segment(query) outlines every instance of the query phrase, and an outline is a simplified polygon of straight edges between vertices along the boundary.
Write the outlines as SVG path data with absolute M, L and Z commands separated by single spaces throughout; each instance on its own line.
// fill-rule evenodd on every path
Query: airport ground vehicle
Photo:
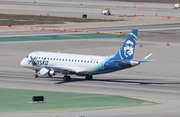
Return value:
M 180 3 L 174 5 L 174 9 L 180 9 Z
M 110 9 L 106 8 L 102 8 L 103 11 L 102 12 L 103 15 L 111 15 L 111 13 Z

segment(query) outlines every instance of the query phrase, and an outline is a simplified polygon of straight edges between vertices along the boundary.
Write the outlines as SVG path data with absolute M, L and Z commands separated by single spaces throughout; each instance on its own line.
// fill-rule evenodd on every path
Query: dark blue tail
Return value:
M 119 50 L 118 52 L 113 55 L 113 59 L 118 60 L 132 60 L 133 58 L 134 53 L 135 49 L 136 43 L 138 32 L 138 30 L 136 29 L 132 29 L 131 34 L 130 32 L 127 38 L 120 49 Z

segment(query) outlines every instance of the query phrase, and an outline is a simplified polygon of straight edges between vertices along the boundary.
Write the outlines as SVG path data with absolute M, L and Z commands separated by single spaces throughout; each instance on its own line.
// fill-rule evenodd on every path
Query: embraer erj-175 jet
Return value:
M 29 54 L 21 61 L 20 65 L 23 67 L 31 69 L 35 71 L 34 77 L 42 76 L 46 76 L 53 77 L 51 76 L 58 74 L 56 73 L 60 73 L 64 75 L 63 80 L 68 81 L 72 78 L 68 75 L 74 74 L 78 76 L 85 76 L 85 79 L 89 80 L 93 80 L 93 75 L 103 74 L 125 69 L 133 67 L 138 65 L 143 62 L 153 61 L 151 60 L 147 60 L 152 54 L 152 53 L 147 56 L 141 60 L 140 61 L 136 61 L 132 60 L 134 54 L 138 31 L 137 29 L 133 29 L 129 34 L 127 38 L 120 49 L 115 53 L 110 56 L 98 56 L 90 55 L 74 54 L 64 53 L 46 52 L 36 51 L 38 52 L 33 52 Z

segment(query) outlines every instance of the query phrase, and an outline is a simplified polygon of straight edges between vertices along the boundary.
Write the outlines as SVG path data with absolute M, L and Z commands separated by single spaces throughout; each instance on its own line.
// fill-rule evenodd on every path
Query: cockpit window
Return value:
M 26 57 L 27 59 L 29 55 L 27 55 Z

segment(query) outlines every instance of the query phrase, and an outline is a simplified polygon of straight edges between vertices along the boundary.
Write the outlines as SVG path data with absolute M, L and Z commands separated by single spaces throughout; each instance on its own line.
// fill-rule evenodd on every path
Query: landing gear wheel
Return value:
M 71 77 L 69 76 L 64 76 L 63 79 L 65 81 L 70 81 L 71 79 Z
M 38 78 L 38 74 L 34 74 L 33 76 L 34 78 Z
M 34 78 L 38 78 L 39 77 L 38 74 L 38 70 L 34 70 L 34 75 L 33 76 Z
M 52 75 L 48 74 L 49 78 L 52 78 Z
M 93 76 L 91 75 L 86 75 L 85 78 L 87 80 L 92 80 L 93 78 Z
M 52 75 L 49 75 L 49 78 L 52 78 Z

